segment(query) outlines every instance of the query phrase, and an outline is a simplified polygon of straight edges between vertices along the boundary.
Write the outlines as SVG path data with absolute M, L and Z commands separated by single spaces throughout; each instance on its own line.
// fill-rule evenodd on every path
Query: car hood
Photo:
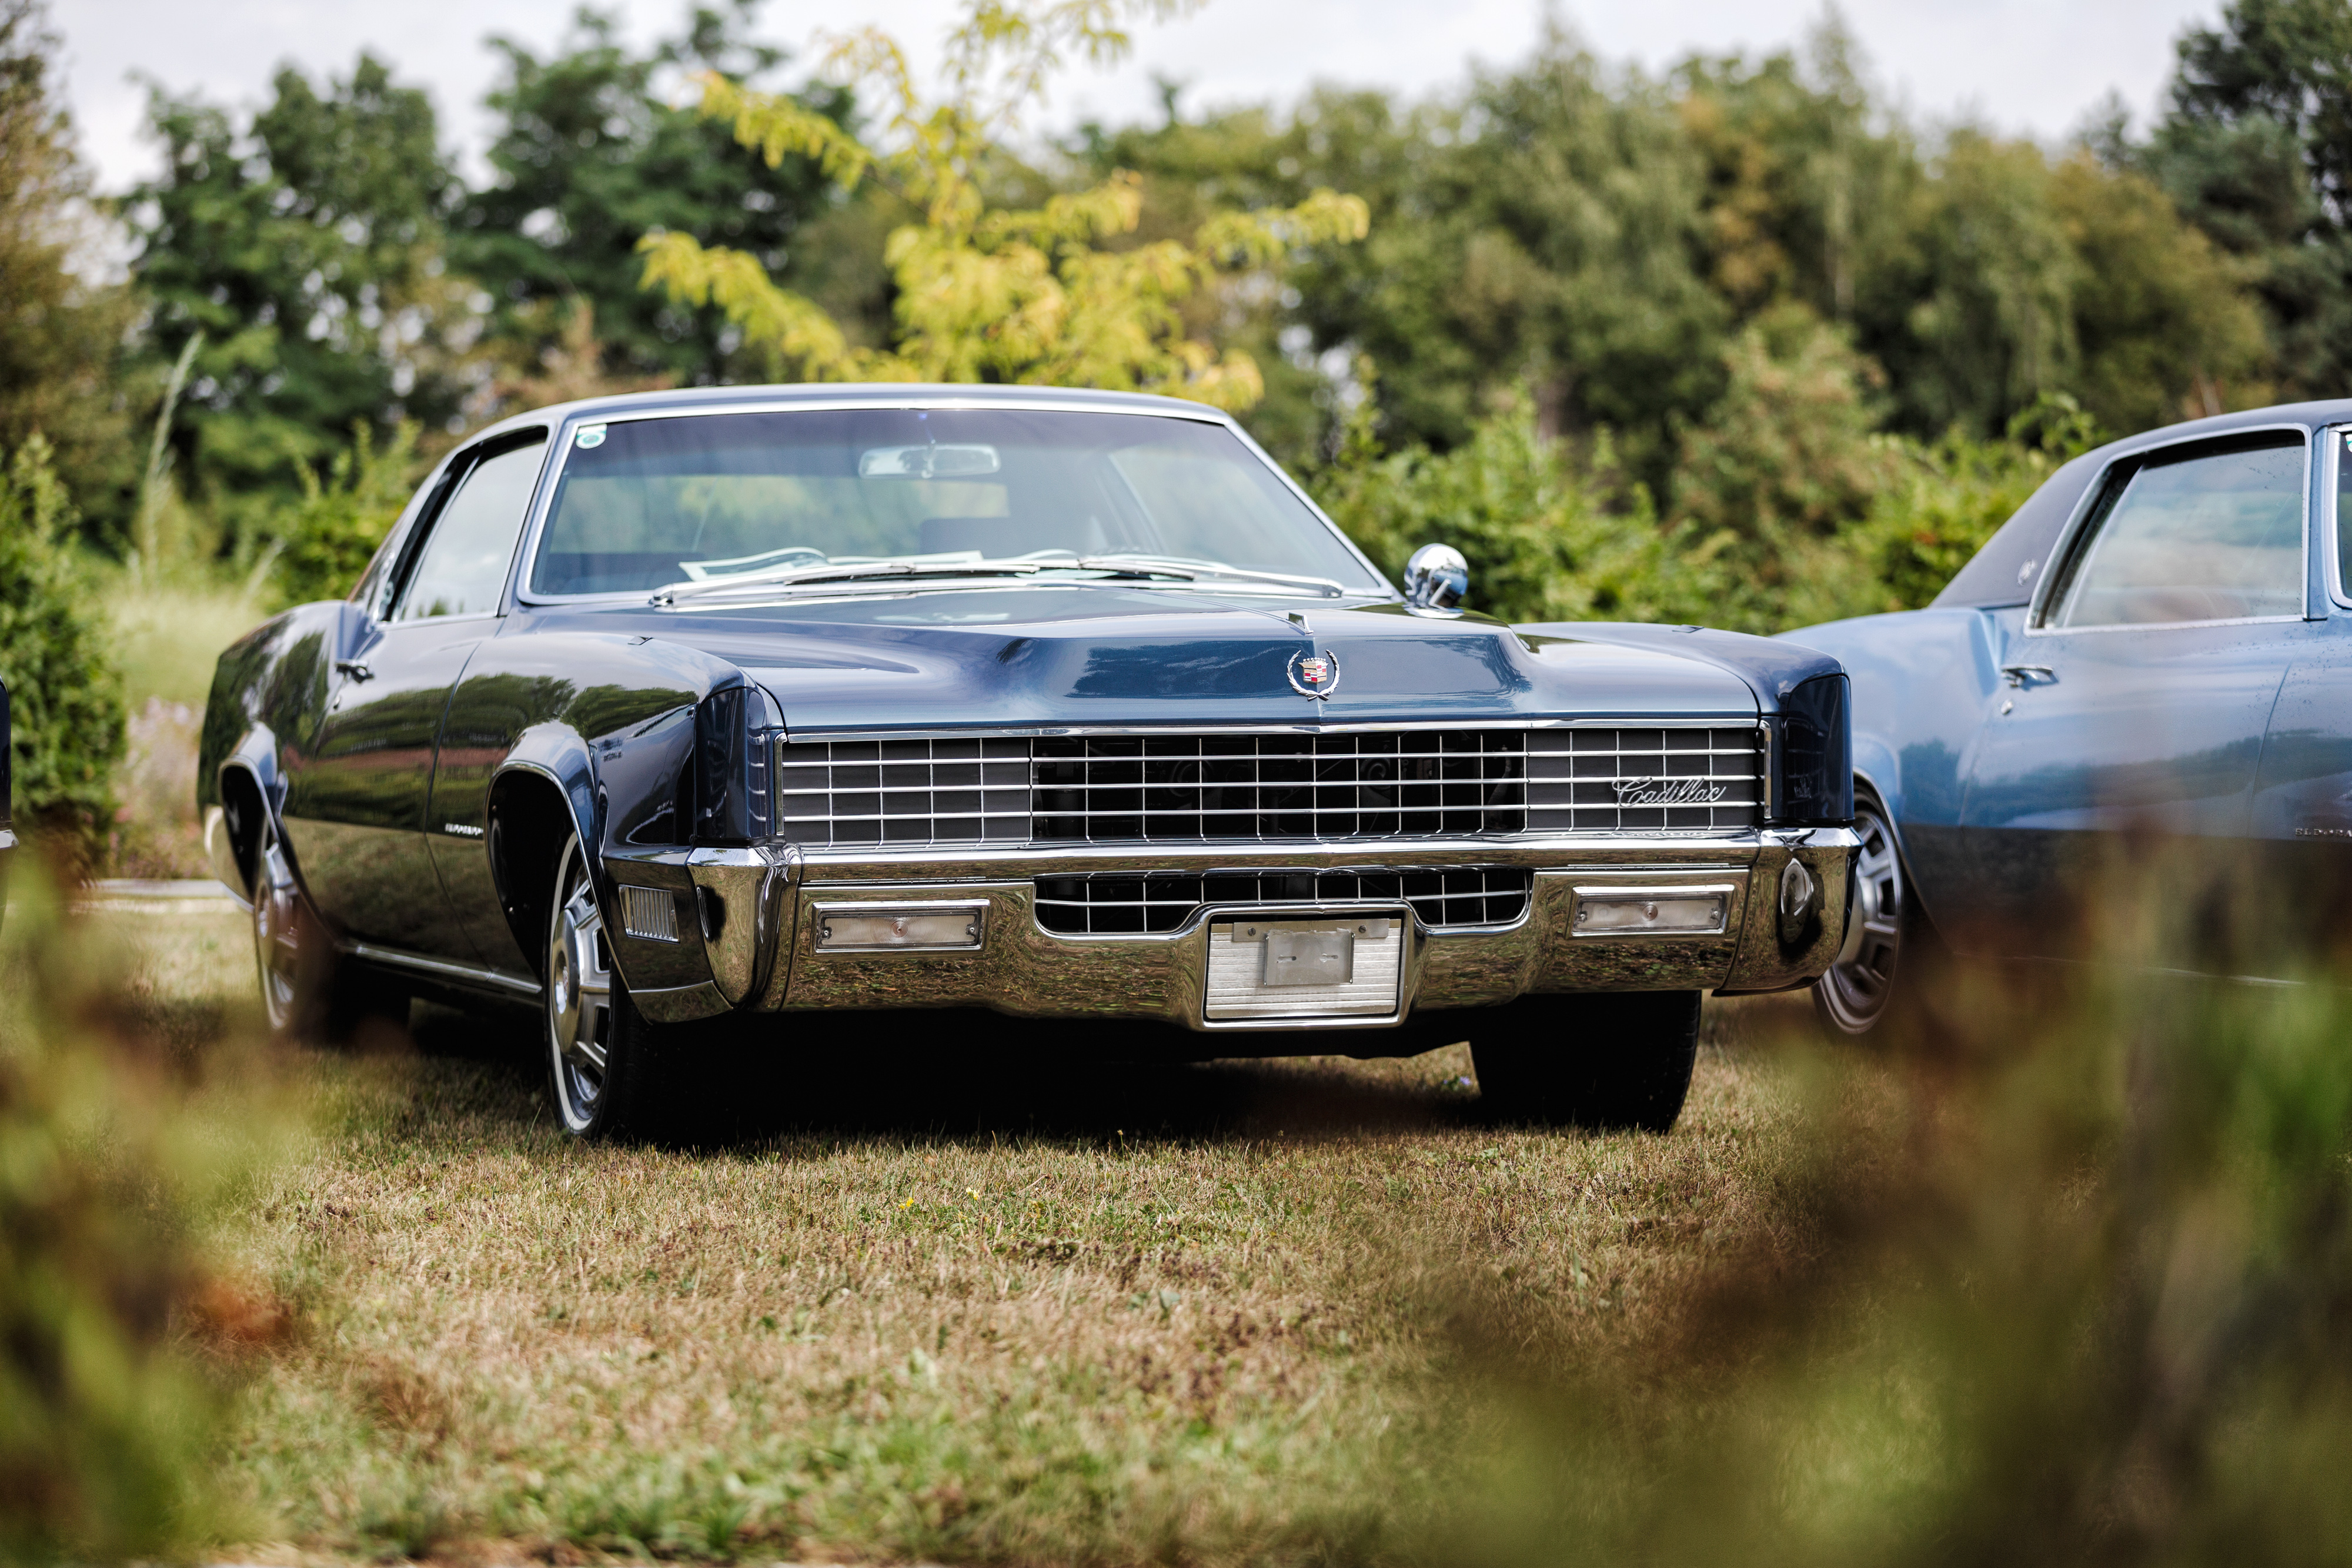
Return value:
M 582 607 L 531 612 L 509 629 L 615 632 L 682 643 L 734 664 L 774 697 L 790 728 L 823 730 L 1015 725 L 1212 723 L 1329 724 L 1588 716 L 1753 716 L 1757 696 L 1740 677 L 1699 657 L 1576 635 L 1570 626 L 1527 632 L 1482 618 L 1417 617 L 1395 603 L 1352 606 L 1118 587 L 1028 585 L 785 601 L 759 606 Z M 1327 656 L 1338 668 L 1328 697 L 1308 697 L 1293 687 L 1291 664 L 1300 654 Z

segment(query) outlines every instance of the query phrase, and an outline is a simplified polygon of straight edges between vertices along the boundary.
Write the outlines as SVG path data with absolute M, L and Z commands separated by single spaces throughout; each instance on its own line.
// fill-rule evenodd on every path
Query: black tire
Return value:
M 1920 914 L 1887 809 L 1873 792 L 1856 789 L 1854 831 L 1862 841 L 1848 884 L 1847 930 L 1839 953 L 1811 991 L 1814 1008 L 1822 1028 L 1834 1034 L 1856 1039 L 1881 1033 L 1907 1016 L 1919 988 L 1917 972 L 1930 956 L 1935 942 Z
M 600 1140 L 656 1135 L 665 1121 L 658 1065 L 667 1031 L 643 1019 L 614 967 L 601 911 L 577 835 L 568 835 L 552 883 L 542 989 L 543 1034 L 559 1124 L 572 1138 Z
M 1702 994 L 1693 990 L 1526 997 L 1484 1016 L 1473 1026 L 1473 1057 L 1483 1104 L 1491 1119 L 1505 1123 L 1664 1133 L 1674 1125 L 1686 1098 L 1695 1063 Z
M 406 1033 L 412 998 L 395 979 L 337 955 L 330 936 L 299 890 L 274 819 L 265 811 L 255 863 L 255 883 L 251 892 L 252 925 L 262 998 L 270 1030 L 281 1039 L 331 1045 L 390 1043 Z

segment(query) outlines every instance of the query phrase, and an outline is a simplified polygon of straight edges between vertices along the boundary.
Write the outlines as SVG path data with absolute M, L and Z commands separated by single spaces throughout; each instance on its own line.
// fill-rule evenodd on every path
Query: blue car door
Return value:
M 383 613 L 339 665 L 315 742 L 289 770 L 283 820 L 306 885 L 323 913 L 349 937 L 414 953 L 475 962 L 478 956 L 452 914 L 428 843 L 426 818 L 440 731 L 451 690 L 480 641 L 493 634 L 522 521 L 544 455 L 543 431 L 456 458 L 404 554 Z
M 2300 426 L 2247 432 L 2138 451 L 2116 460 L 2101 478 L 2033 603 L 2023 615 L 2000 617 L 2000 673 L 1969 764 L 1961 833 L 1983 917 L 1964 944 L 2010 954 L 2059 956 L 2080 937 L 2079 909 L 2126 831 L 2251 843 L 2254 784 L 2273 710 L 2288 668 L 2317 644 L 2325 622 L 2308 619 L 2309 433 Z
M 2346 530 L 2346 491 L 2352 488 L 2352 432 L 2327 431 L 2315 489 L 2332 499 L 2320 538 L 2333 540 L 2320 575 L 2330 614 L 2288 672 L 2272 718 L 2254 798 L 2252 831 L 2263 854 L 2261 877 L 2286 918 L 2273 951 L 2248 963 L 2253 972 L 2286 974 L 2314 957 L 2341 967 L 2352 959 L 2352 538 Z

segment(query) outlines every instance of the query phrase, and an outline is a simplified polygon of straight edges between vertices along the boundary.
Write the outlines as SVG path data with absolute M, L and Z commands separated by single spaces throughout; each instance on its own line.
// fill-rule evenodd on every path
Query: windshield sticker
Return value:
M 606 437 L 607 426 L 601 424 L 580 427 L 575 435 L 575 447 L 584 450 L 593 449 L 602 444 Z

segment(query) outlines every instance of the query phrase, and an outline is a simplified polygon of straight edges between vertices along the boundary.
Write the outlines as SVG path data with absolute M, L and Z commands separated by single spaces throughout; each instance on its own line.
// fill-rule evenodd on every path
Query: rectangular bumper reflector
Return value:
M 1616 886 L 1575 888 L 1574 936 L 1610 936 L 1721 935 L 1727 928 L 1733 887 L 1727 885 L 1655 887 Z
M 976 950 L 983 945 L 986 906 L 983 903 L 966 905 L 844 908 L 817 906 L 814 947 L 820 953 L 854 952 Z
M 624 885 L 620 889 L 623 929 L 628 936 L 669 943 L 679 941 L 677 896 L 668 890 Z

